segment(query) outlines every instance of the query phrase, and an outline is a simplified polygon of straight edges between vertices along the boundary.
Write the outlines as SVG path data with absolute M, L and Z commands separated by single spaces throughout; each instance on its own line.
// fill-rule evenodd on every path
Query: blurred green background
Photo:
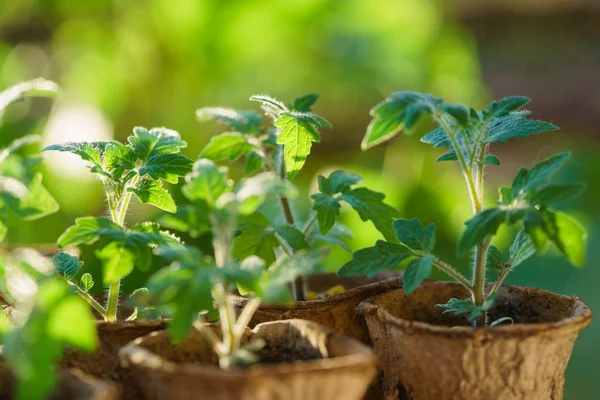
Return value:
M 502 166 L 489 168 L 487 179 L 490 204 L 495 200 L 497 185 L 509 183 L 520 166 L 529 165 L 558 151 L 572 149 L 575 158 L 563 179 L 587 181 L 589 188 L 583 198 L 565 206 L 575 211 L 590 233 L 589 262 L 583 269 L 574 269 L 554 253 L 536 258 L 519 268 L 508 278 L 509 283 L 534 286 L 583 298 L 593 310 L 600 310 L 599 271 L 594 264 L 600 253 L 600 163 L 597 155 L 600 148 L 600 85 L 600 7 L 596 1 L 469 0 L 451 1 L 405 0 L 201 0 L 94 0 L 0 0 L 0 89 L 26 79 L 42 76 L 56 81 L 64 88 L 58 100 L 30 99 L 13 106 L 3 115 L 0 145 L 26 133 L 42 133 L 45 144 L 68 141 L 124 139 L 135 125 L 168 127 L 179 131 L 189 145 L 184 153 L 193 159 L 219 126 L 195 121 L 196 108 L 214 105 L 246 109 L 257 107 L 246 100 L 253 93 L 268 93 L 285 101 L 310 92 L 322 93 L 314 111 L 330 120 L 335 128 L 323 132 L 323 141 L 314 147 L 306 167 L 295 180 L 304 195 L 314 189 L 316 175 L 340 167 L 362 175 L 369 186 L 387 193 L 389 202 L 400 209 L 403 216 L 436 223 L 438 230 L 438 253 L 465 270 L 469 259 L 456 259 L 453 248 L 471 209 L 456 165 L 433 163 L 440 153 L 419 142 L 417 137 L 398 137 L 388 145 L 362 153 L 359 144 L 369 120 L 368 110 L 393 90 L 419 90 L 481 108 L 492 99 L 512 94 L 531 96 L 533 117 L 560 125 L 561 131 L 497 146 L 492 150 L 502 159 Z M 78 160 L 65 154 L 45 154 L 45 182 L 61 205 L 60 213 L 29 224 L 12 220 L 8 243 L 52 243 L 77 216 L 106 214 L 104 199 L 95 179 Z M 565 399 L 600 399 L 600 382 L 596 377 L 600 364 L 600 327 L 596 322 L 578 339 L 568 373 Z M 354 250 L 372 244 L 378 236 L 371 226 L 348 214 L 344 220 L 357 236 L 351 242 Z M 136 203 L 130 214 L 130 223 L 156 217 L 156 210 Z M 350 257 L 342 251 L 333 251 L 326 264 L 333 271 Z M 83 250 L 87 271 L 99 272 L 91 247 Z M 135 273 L 123 283 L 128 291 L 143 283 L 145 277 Z M 298 216 L 307 215 L 307 198 L 295 203 Z M 510 232 L 503 232 L 496 244 L 508 248 Z M 178 188 L 172 187 L 177 201 L 183 201 Z M 207 247 L 206 236 L 196 242 Z M 417 135 L 430 128 L 423 125 Z

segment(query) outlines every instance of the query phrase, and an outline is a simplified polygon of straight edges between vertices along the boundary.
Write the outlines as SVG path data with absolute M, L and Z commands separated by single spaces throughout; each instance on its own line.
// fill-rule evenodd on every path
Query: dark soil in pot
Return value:
M 139 390 L 131 377 L 131 372 L 121 366 L 119 356 L 119 350 L 131 341 L 155 331 L 166 328 L 166 321 L 156 320 L 152 321 L 138 320 L 129 322 L 122 321 L 110 322 L 99 321 L 97 326 L 99 339 L 98 350 L 93 354 L 89 354 L 79 351 L 71 350 L 66 353 L 60 363 L 63 368 L 76 368 L 91 376 L 115 382 L 119 384 L 124 399 L 131 400 L 141 398 Z
M 54 392 L 50 395 L 49 400 L 115 400 L 119 399 L 118 393 L 116 387 L 109 383 L 87 376 L 81 372 L 76 370 L 61 370 L 60 373 L 58 386 Z M 11 371 L 4 365 L 0 363 L 0 400 L 13 400 L 12 394 L 15 386 L 15 378 Z
M 426 281 L 413 293 L 406 295 L 402 289 L 375 296 L 360 304 L 359 311 L 365 316 L 383 374 L 385 399 L 438 400 L 493 400 L 497 399 L 558 400 L 563 396 L 564 376 L 574 343 L 580 331 L 589 325 L 592 315 L 587 306 L 577 298 L 568 297 L 537 289 L 503 286 L 489 317 L 491 321 L 503 317 L 511 317 L 516 324 L 474 329 L 468 326 L 465 319 L 446 313 L 434 305 L 446 303 L 450 298 L 468 298 L 467 292 L 460 284 Z
M 322 400 L 337 399 L 352 400 L 361 398 L 375 373 L 375 363 L 372 351 L 359 342 L 342 336 L 309 321 L 290 320 L 261 324 L 246 335 L 246 341 L 251 338 L 263 340 L 266 345 L 256 353 L 262 362 L 245 369 L 225 371 L 218 368 L 218 360 L 210 345 L 200 333 L 194 330 L 190 336 L 178 346 L 170 343 L 167 331 L 157 332 L 136 340 L 121 351 L 122 357 L 130 366 L 149 400 L 236 399 L 305 399 Z

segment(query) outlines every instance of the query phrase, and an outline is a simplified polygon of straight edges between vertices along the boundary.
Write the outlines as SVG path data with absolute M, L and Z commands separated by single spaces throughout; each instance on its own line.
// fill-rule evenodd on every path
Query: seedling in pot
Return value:
M 59 248 L 84 244 L 100 243 L 96 255 L 103 263 L 103 283 L 109 287 L 106 307 L 99 303 L 88 292 L 94 284 L 90 274 L 84 274 L 78 282 L 73 281 L 83 263 L 75 256 L 60 252 L 54 259 L 58 273 L 64 277 L 90 305 L 108 321 L 116 321 L 120 292 L 120 281 L 136 268 L 145 271 L 150 267 L 153 247 L 161 245 L 179 245 L 178 239 L 161 229 L 156 222 L 144 222 L 128 228 L 125 223 L 129 205 L 134 195 L 140 202 L 153 205 L 167 212 L 176 212 L 176 206 L 169 193 L 163 186 L 163 182 L 176 183 L 179 178 L 191 170 L 193 162 L 179 153 L 186 145 L 177 132 L 163 128 L 146 129 L 136 126 L 126 145 L 115 141 L 105 142 L 79 142 L 59 144 L 46 147 L 43 151 L 54 150 L 74 153 L 90 164 L 90 170 L 97 175 L 104 189 L 111 218 L 89 216 L 80 218 L 59 237 L 57 244 Z M 135 313 L 127 319 L 137 318 Z
M 342 171 L 334 171 L 327 177 L 319 176 L 319 192 L 312 195 L 312 212 L 306 221 L 299 221 L 293 210 L 289 196 L 284 193 L 277 194 L 283 218 L 256 212 L 254 217 L 240 223 L 240 233 L 233 239 L 232 256 L 236 259 L 242 259 L 254 255 L 264 260 L 267 266 L 273 265 L 282 258 L 291 257 L 301 251 L 314 251 L 326 245 L 334 244 L 350 251 L 345 241 L 347 231 L 337 222 L 343 202 L 350 205 L 364 221 L 370 220 L 386 239 L 393 239 L 392 221 L 399 216 L 397 210 L 384 203 L 384 195 L 364 187 L 356 187 L 362 178 L 354 174 Z M 252 111 L 239 111 L 222 108 L 204 108 L 197 111 L 199 120 L 216 120 L 228 126 L 229 130 L 213 137 L 202 151 L 200 156 L 215 161 L 235 161 L 243 157 L 246 163 L 245 176 L 251 177 L 264 172 L 274 173 L 283 185 L 294 178 L 301 170 L 311 150 L 312 144 L 320 141 L 319 128 L 329 128 L 331 124 L 311 111 L 319 95 L 311 94 L 294 99 L 290 105 L 265 95 L 257 95 L 249 98 L 260 103 L 265 114 L 273 122 L 272 126 L 266 126 L 261 115 Z M 176 215 L 167 215 L 159 221 L 167 227 L 187 230 L 194 235 L 199 235 L 209 227 L 198 218 L 190 207 L 183 206 Z M 296 300 L 304 300 L 306 296 L 303 280 L 299 278 L 294 284 L 294 295 Z
M 159 247 L 154 252 L 171 263 L 169 267 L 162 269 L 150 278 L 145 292 L 136 297 L 141 306 L 156 305 L 160 310 L 172 316 L 169 326 L 172 338 L 178 342 L 185 337 L 194 323 L 212 344 L 223 369 L 237 368 L 257 361 L 252 351 L 260 344 L 251 342 L 244 347 L 242 340 L 248 324 L 261 300 L 266 301 L 289 301 L 292 297 L 286 284 L 300 274 L 309 274 L 318 261 L 318 255 L 304 250 L 276 261 L 267 269 L 263 260 L 253 255 L 237 261 L 232 254 L 239 221 L 261 218 L 255 212 L 270 191 L 288 197 L 295 196 L 295 190 L 289 183 L 280 181 L 269 171 L 242 180 L 237 186 L 229 179 L 227 167 L 219 167 L 207 159 L 199 159 L 194 165 L 192 172 L 187 175 L 183 193 L 193 203 L 195 218 L 212 233 L 214 254 L 210 256 L 193 247 Z M 236 317 L 232 296 L 236 287 L 251 298 L 243 309 Z M 218 316 L 223 337 L 218 337 L 204 322 Z
M 430 95 L 411 92 L 398 92 L 392 94 L 371 111 L 373 118 L 362 144 L 364 150 L 391 138 L 401 131 L 409 134 L 422 116 L 430 116 L 439 127 L 423 137 L 422 142 L 449 149 L 437 161 L 458 161 L 470 196 L 474 216 L 466 222 L 466 228 L 459 241 L 458 255 L 473 254 L 472 279 L 468 279 L 451 266 L 434 255 L 435 229 L 433 224 L 424 227 L 418 219 L 394 221 L 392 225 L 398 241 L 378 241 L 375 246 L 354 253 L 353 259 L 341 268 L 339 275 L 372 275 L 384 269 L 391 269 L 407 265 L 404 277 L 404 290 L 408 293 L 414 291 L 436 266 L 465 287 L 472 295 L 467 299 L 451 299 L 447 304 L 439 305 L 447 312 L 463 315 L 476 327 L 487 325 L 486 312 L 492 307 L 499 287 L 512 270 L 537 252 L 543 252 L 551 242 L 574 266 L 582 266 L 585 261 L 587 235 L 583 227 L 569 215 L 556 209 L 559 204 L 581 193 L 583 184 L 557 183 L 551 179 L 566 163 L 570 157 L 569 153 L 558 154 L 538 163 L 530 169 L 521 168 L 510 187 L 500 187 L 498 203 L 486 208 L 484 201 L 484 169 L 491 165 L 499 165 L 499 159 L 489 152 L 491 144 L 558 129 L 550 123 L 528 119 L 529 112 L 520 110 L 530 99 L 518 96 L 508 97 L 491 103 L 487 109 L 479 111 L 459 105 L 446 103 Z M 502 252 L 492 244 L 495 235 L 501 225 L 518 225 L 522 227 L 510 248 L 508 258 L 504 258 Z M 497 271 L 497 281 L 486 292 L 486 279 L 489 271 Z M 503 321 L 491 321 L 492 326 Z

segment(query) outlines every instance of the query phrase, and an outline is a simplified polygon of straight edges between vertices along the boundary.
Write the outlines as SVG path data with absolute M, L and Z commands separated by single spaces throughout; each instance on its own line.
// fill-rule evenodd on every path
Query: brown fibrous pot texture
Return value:
M 502 325 L 472 329 L 464 318 L 443 312 L 436 304 L 446 304 L 450 298 L 467 299 L 469 294 L 460 284 L 428 281 L 408 295 L 401 289 L 369 298 L 360 304 L 359 311 L 365 316 L 383 376 L 385 399 L 438 400 L 490 400 L 497 399 L 558 400 L 563 398 L 564 376 L 574 343 L 580 331 L 589 325 L 592 315 L 588 307 L 579 299 L 536 289 L 504 285 L 488 315 L 489 322 L 505 316 L 512 318 L 515 325 Z
M 315 322 L 334 331 L 367 344 L 371 343 L 367 327 L 363 317 L 357 313 L 357 307 L 360 302 L 369 297 L 402 287 L 401 271 L 378 274 L 371 278 L 361 277 L 338 277 L 334 274 L 315 274 L 307 277 L 307 289 L 316 292 L 324 292 L 335 285 L 341 285 L 347 290 L 321 299 L 296 302 L 292 305 L 278 304 L 261 304 L 250 322 L 249 327 L 252 328 L 261 323 L 281 320 L 296 319 L 302 319 Z M 237 309 L 241 310 L 248 300 L 244 297 L 236 296 L 234 301 Z
M 347 400 L 360 399 L 376 372 L 375 359 L 371 349 L 359 342 L 345 337 L 310 321 L 289 320 L 261 324 L 257 326 L 246 336 L 244 340 L 257 339 L 264 341 L 264 347 L 256 352 L 262 362 L 245 369 L 225 371 L 218 367 L 217 357 L 204 335 L 194 329 L 188 337 L 178 345 L 171 344 L 167 331 L 156 332 L 133 342 L 121 350 L 122 357 L 133 371 L 148 400 L 180 400 L 205 399 L 276 400 L 312 399 L 316 400 L 343 399 Z M 219 328 L 212 327 L 216 334 Z
M 117 388 L 113 384 L 93 378 L 77 370 L 69 370 L 63 369 L 59 371 L 59 378 L 57 387 L 48 398 L 50 400 L 115 400 L 119 399 Z M 0 399 L 5 400 L 9 400 L 13 398 L 13 391 L 16 383 L 14 375 L 6 365 L 0 363 Z
M 99 342 L 97 350 L 91 354 L 76 350 L 68 350 L 60 362 L 61 366 L 65 368 L 76 368 L 91 376 L 115 382 L 119 384 L 123 399 L 133 400 L 139 398 L 140 393 L 131 376 L 131 371 L 129 371 L 120 364 L 119 350 L 131 341 L 155 331 L 164 329 L 167 321 L 157 320 L 137 320 L 135 321 L 119 321 L 111 322 L 97 321 L 97 329 Z

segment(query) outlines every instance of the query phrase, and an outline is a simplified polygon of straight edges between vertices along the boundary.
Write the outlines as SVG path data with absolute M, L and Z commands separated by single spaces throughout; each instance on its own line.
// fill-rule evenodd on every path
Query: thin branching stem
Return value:
M 107 314 L 107 310 L 97 301 L 88 293 L 82 289 L 76 284 L 67 280 L 68 284 L 76 288 L 78 295 L 84 299 L 91 306 L 104 318 L 106 319 Z
M 452 277 L 453 278 L 471 292 L 473 289 L 473 287 L 469 281 L 461 274 L 457 271 L 449 264 L 441 260 L 436 258 L 434 264 L 436 267 Z

